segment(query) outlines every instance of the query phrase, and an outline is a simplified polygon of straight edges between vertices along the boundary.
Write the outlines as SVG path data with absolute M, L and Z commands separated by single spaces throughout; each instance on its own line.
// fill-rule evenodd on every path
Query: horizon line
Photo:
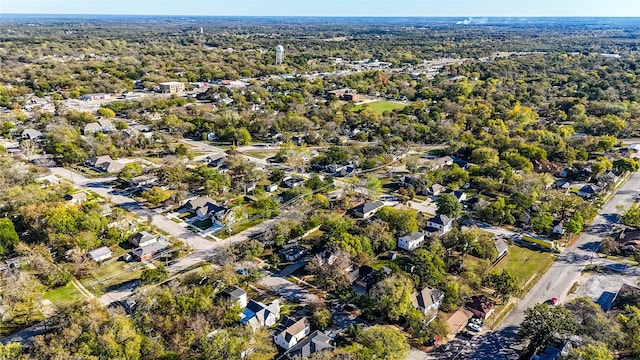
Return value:
M 435 16 L 419 15 L 395 15 L 391 16 L 377 15 L 222 15 L 218 14 L 214 15 L 180 14 L 113 14 L 91 13 L 0 13 L 0 17 L 5 16 L 67 16 L 146 16 L 151 17 L 155 16 L 174 17 L 225 17 L 248 18 L 349 18 L 431 18 L 435 19 L 442 18 L 455 18 L 480 19 L 495 18 L 499 19 L 510 18 L 537 19 L 546 18 L 581 18 L 602 19 L 619 18 L 630 19 L 640 19 L 640 16 L 613 15 L 607 16 L 566 15 L 539 15 L 535 16 L 527 15 L 475 15 L 471 16 L 467 15 L 439 15 Z

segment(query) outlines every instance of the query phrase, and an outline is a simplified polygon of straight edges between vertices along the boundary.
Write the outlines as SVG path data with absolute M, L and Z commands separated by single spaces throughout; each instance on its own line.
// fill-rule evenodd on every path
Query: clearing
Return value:
M 368 103 L 365 104 L 357 105 L 354 107 L 355 110 L 359 110 L 366 107 L 373 112 L 381 115 L 385 112 L 389 112 L 398 109 L 404 109 L 405 105 L 398 103 L 386 101 L 376 101 Z

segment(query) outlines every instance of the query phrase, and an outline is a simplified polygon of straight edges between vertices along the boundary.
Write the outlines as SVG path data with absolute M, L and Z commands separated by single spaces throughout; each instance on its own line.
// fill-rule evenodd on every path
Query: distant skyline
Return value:
M 400 16 L 427 17 L 536 17 L 545 16 L 628 17 L 640 17 L 640 0 L 453 0 L 262 0 L 121 0 L 99 1 L 57 0 L 0 0 L 0 14 L 102 14 L 125 15 L 190 15 L 213 16 Z

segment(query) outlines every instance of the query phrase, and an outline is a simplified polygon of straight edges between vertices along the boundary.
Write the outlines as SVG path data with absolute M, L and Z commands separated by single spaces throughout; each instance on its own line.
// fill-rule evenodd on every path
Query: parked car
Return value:
M 546 300 L 545 303 L 549 305 L 556 305 L 558 301 L 558 299 L 554 297 L 553 298 Z
M 467 331 L 463 331 L 459 333 L 458 332 L 457 337 L 465 339 L 472 339 L 474 336 L 474 334 Z
M 469 322 L 467 326 L 468 329 L 477 332 L 481 332 L 482 330 L 482 326 L 479 324 L 475 322 Z

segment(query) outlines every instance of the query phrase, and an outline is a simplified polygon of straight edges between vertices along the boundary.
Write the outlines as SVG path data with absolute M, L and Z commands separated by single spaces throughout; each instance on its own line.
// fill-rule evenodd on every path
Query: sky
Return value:
M 434 17 L 442 16 L 461 17 L 503 16 L 508 17 L 561 16 L 609 16 L 640 17 L 640 0 L 82 0 L 0 0 L 0 14 L 107 14 L 130 15 L 196 15 L 219 16 L 405 16 Z

